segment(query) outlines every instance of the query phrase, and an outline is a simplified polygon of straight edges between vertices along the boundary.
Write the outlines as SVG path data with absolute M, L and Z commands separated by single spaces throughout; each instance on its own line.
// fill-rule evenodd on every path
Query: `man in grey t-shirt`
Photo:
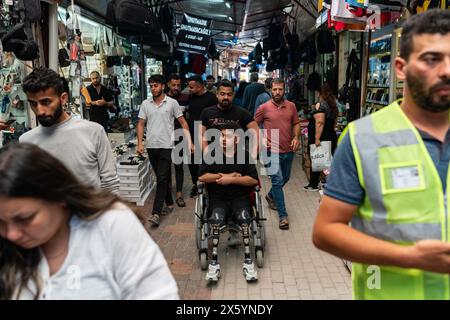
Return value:
M 117 174 L 115 161 L 109 141 L 101 125 L 72 117 L 63 110 L 62 106 L 67 103 L 68 95 L 63 88 L 63 84 L 58 74 L 50 69 L 42 67 L 36 69 L 23 80 L 23 89 L 26 94 L 31 107 L 41 125 L 19 137 L 21 142 L 32 143 L 45 150 L 58 159 L 82 181 L 89 185 L 96 187 L 101 187 L 115 193 L 119 193 L 120 181 Z
M 164 212 L 172 212 L 174 204 L 171 193 L 171 177 L 172 151 L 174 147 L 174 119 L 177 119 L 184 130 L 184 134 L 192 150 L 191 139 L 188 124 L 184 118 L 183 113 L 177 101 L 164 94 L 165 82 L 161 75 L 152 75 L 148 80 L 152 94 L 152 98 L 143 101 L 139 114 L 139 119 L 137 125 L 137 152 L 142 154 L 144 151 L 144 147 L 142 143 L 145 125 L 147 125 L 146 146 L 150 162 L 156 176 L 157 182 L 156 193 L 152 215 L 149 220 L 153 226 L 158 226 L 160 222 L 160 216 L 163 212 L 163 206 L 165 201 L 167 207 Z

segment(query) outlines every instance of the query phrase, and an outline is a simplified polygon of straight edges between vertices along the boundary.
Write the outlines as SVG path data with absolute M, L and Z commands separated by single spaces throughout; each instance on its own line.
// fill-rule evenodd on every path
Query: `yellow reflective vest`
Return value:
M 351 222 L 352 227 L 373 237 L 402 245 L 411 245 L 419 240 L 430 239 L 449 241 L 450 229 L 446 196 L 438 172 L 419 133 L 400 108 L 399 104 L 395 102 L 382 110 L 349 124 L 348 131 L 355 158 L 359 181 L 365 192 L 363 203 L 358 209 Z M 449 275 L 433 273 L 415 269 L 408 269 L 391 266 L 371 266 L 353 262 L 352 267 L 353 297 L 357 299 L 449 299 Z M 450 187 L 449 175 L 446 184 Z

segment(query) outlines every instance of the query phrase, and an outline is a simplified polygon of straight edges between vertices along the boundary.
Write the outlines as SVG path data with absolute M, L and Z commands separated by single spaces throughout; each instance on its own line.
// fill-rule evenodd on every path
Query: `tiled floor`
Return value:
M 307 184 L 306 176 L 301 168 L 301 158 L 295 157 L 291 180 L 285 187 L 285 194 L 290 223 L 290 230 L 279 230 L 278 225 L 278 214 L 267 207 L 267 203 L 263 201 L 267 214 L 266 229 L 267 235 L 264 268 L 258 270 L 259 280 L 255 283 L 247 283 L 242 273 L 243 246 L 233 249 L 226 247 L 227 234 L 222 234 L 219 255 L 222 273 L 220 281 L 214 285 L 210 285 L 204 280 L 205 272 L 200 270 L 198 255 L 196 247 L 193 219 L 194 200 L 188 197 L 191 186 L 188 170 L 186 170 L 185 185 L 185 199 L 187 204 L 186 208 L 178 208 L 168 216 L 164 216 L 161 225 L 156 229 L 151 228 L 150 233 L 162 250 L 177 281 L 182 299 L 347 299 L 351 299 L 351 281 L 350 274 L 341 260 L 318 250 L 313 245 L 311 239 L 312 228 L 319 201 L 318 193 L 304 192 L 302 187 Z M 136 209 L 141 216 L 149 215 L 152 206 L 153 192 L 146 203 L 145 207 Z M 270 186 L 270 180 L 266 177 L 261 177 L 263 199 Z

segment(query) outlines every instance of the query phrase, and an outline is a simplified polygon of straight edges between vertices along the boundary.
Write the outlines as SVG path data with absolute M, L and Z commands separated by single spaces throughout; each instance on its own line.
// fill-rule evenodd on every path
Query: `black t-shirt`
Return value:
M 87 88 L 88 91 L 92 102 L 97 101 L 102 99 L 106 101 L 107 102 L 115 100 L 112 94 L 109 89 L 102 85 L 101 84 L 100 91 L 99 93 L 96 88 L 91 84 Z M 90 110 L 91 118 L 92 116 L 104 118 L 109 118 L 107 110 L 109 109 L 105 106 L 99 106 L 91 105 Z
M 194 121 L 199 121 L 202 111 L 206 108 L 217 105 L 218 101 L 215 95 L 209 92 L 207 92 L 201 96 L 193 95 L 190 96 L 188 108 L 187 115 L 189 127 L 191 131 L 191 135 L 193 133 L 194 125 Z
M 235 172 L 239 173 L 243 176 L 249 176 L 257 180 L 258 180 L 258 175 L 255 164 L 251 164 L 249 159 L 250 159 L 248 152 L 245 152 L 245 163 L 241 164 L 237 164 L 237 153 L 233 160 L 233 164 L 227 164 L 227 160 L 224 155 L 223 164 L 213 164 L 209 165 L 204 163 L 200 166 L 199 176 L 208 173 L 216 174 L 220 173 L 224 173 L 226 174 Z M 208 184 L 208 194 L 211 199 L 216 199 L 225 201 L 229 201 L 250 194 L 254 187 L 248 187 L 240 185 L 219 185 L 215 183 Z
M 189 95 L 184 94 L 180 93 L 177 98 L 173 97 L 175 99 L 183 110 L 183 115 L 185 118 L 186 113 L 186 109 L 188 105 L 189 101 Z M 178 120 L 179 119 L 175 119 L 174 124 L 174 128 L 177 129 L 181 128 L 181 126 Z M 171 97 L 169 94 L 168 96 Z
M 208 129 L 212 128 L 216 128 L 222 124 L 230 122 L 234 122 L 245 131 L 247 129 L 247 125 L 254 120 L 251 114 L 246 110 L 242 108 L 237 106 L 233 106 L 227 110 L 223 110 L 217 106 L 210 107 L 203 110 L 201 117 L 202 125 Z

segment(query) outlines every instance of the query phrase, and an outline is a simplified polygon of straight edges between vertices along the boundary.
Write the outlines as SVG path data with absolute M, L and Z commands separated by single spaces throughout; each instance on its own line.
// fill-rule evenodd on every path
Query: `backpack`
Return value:
M 139 3 L 135 0 L 113 0 L 108 3 L 106 18 L 106 23 L 114 27 L 118 27 L 119 33 L 126 35 L 145 35 L 160 30 L 158 19 L 148 8 L 147 6 Z
M 333 39 L 331 31 L 327 30 L 319 30 L 317 34 L 317 50 L 319 54 L 322 54 L 331 53 L 335 51 L 335 46 L 334 39 Z
M 13 52 L 16 57 L 21 60 L 26 61 L 33 60 L 39 57 L 39 49 L 36 43 L 29 34 L 29 33 L 25 27 L 24 22 L 16 25 L 5 35 L 1 39 L 3 46 L 3 51 Z
M 42 18 L 41 5 L 40 0 L 19 0 L 18 3 L 18 7 L 20 14 L 21 19 L 25 22 L 39 22 Z

